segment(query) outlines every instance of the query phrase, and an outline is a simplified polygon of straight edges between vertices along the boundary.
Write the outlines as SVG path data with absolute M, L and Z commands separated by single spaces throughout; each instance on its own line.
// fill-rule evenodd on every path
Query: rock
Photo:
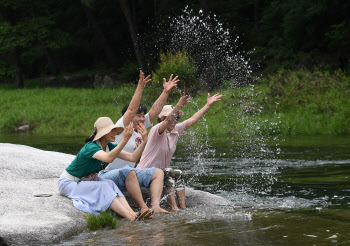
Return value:
M 107 75 L 105 75 L 103 79 L 103 87 L 106 88 L 112 88 L 114 84 L 114 83 L 111 77 Z
M 93 84 L 94 88 L 101 88 L 103 86 L 102 77 L 100 75 L 96 74 L 94 77 L 94 81 Z
M 0 245 L 43 245 L 57 242 L 79 233 L 86 228 L 86 222 L 83 213 L 74 208 L 71 200 L 60 195 L 57 186 L 57 182 L 60 175 L 66 166 L 73 160 L 74 156 L 61 153 L 45 151 L 22 145 L 6 144 L 0 143 L 0 168 L 1 179 L 0 194 L 1 198 L 0 209 Z M 44 194 L 52 194 L 52 197 L 35 197 L 36 194 Z
M 118 85 L 118 86 L 123 84 L 123 82 L 122 82 L 118 73 L 111 73 L 110 76 L 113 81 L 114 85 Z
M 205 206 L 215 207 L 216 206 L 233 206 L 232 202 L 222 197 L 205 192 L 197 190 L 195 190 L 189 187 L 186 187 L 185 200 L 186 198 L 186 205 L 188 208 L 192 208 L 204 205 Z M 150 196 L 149 189 L 143 187 L 142 190 L 141 188 L 143 197 L 147 204 L 149 204 L 150 198 Z M 137 208 L 137 205 L 134 200 L 133 201 L 128 193 L 129 192 L 123 192 L 131 207 L 133 208 Z M 162 197 L 164 198 L 161 203 L 161 207 L 166 208 L 164 209 L 169 209 L 169 204 L 168 199 L 165 198 L 165 193 L 164 191 Z
M 47 85 L 55 85 L 59 84 L 59 80 L 57 76 L 49 76 L 45 78 L 44 79 L 44 83 Z
M 24 132 L 29 130 L 30 126 L 29 124 L 25 124 L 27 125 L 23 125 L 19 127 L 18 127 L 17 131 L 20 132 Z
M 88 228 L 84 217 L 84 213 L 76 209 L 73 205 L 71 200 L 65 197 L 61 196 L 58 190 L 57 182 L 62 172 L 71 162 L 76 157 L 73 155 L 50 151 L 45 151 L 22 145 L 0 143 L 0 170 L 1 179 L 0 194 L 1 198 L 0 209 L 0 245 L 45 245 L 59 242 L 79 233 Z M 198 206 L 212 207 L 223 206 L 228 206 L 233 207 L 233 203 L 221 197 L 206 192 L 194 190 L 190 188 L 186 188 L 186 202 L 189 208 L 194 208 Z M 149 193 L 148 189 L 143 189 L 143 195 L 146 202 L 149 201 Z M 131 206 L 136 207 L 135 202 L 124 192 Z M 168 209 L 167 199 L 163 199 L 161 206 Z
M 92 75 L 84 74 L 79 74 L 77 75 L 67 76 L 63 76 L 63 81 L 62 81 L 65 85 L 72 86 L 79 86 L 90 87 L 93 82 L 94 78 Z
M 112 74 L 102 76 L 98 74 L 97 73 L 94 77 L 93 87 L 96 88 L 112 88 L 118 85 L 122 85 L 122 83 L 119 78 L 119 75 L 116 73 L 110 73 Z

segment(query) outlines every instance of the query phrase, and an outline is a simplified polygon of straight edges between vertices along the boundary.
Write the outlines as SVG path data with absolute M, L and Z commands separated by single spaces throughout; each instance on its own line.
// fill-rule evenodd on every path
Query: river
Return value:
M 58 245 L 287 245 L 350 245 L 350 150 L 350 140 L 349 136 L 335 137 L 302 137 L 288 137 L 270 145 L 269 154 L 261 155 L 264 150 L 240 145 L 238 140 L 217 139 L 210 141 L 210 149 L 206 146 L 189 146 L 185 141 L 179 142 L 172 165 L 182 169 L 188 186 L 197 189 L 216 194 L 234 202 L 235 207 L 201 208 L 189 209 L 168 215 L 160 215 L 151 220 L 135 223 L 121 220 L 120 225 L 117 229 L 83 233 Z M 0 142 L 23 144 L 42 149 L 75 154 L 83 144 L 83 137 L 32 136 L 27 134 L 17 135 L 12 134 L 8 135 L 0 134 Z M 269 144 L 261 146 L 267 148 Z

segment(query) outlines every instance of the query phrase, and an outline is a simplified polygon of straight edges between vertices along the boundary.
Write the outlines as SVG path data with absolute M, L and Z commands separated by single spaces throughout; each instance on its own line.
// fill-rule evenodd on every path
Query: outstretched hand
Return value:
M 192 97 L 189 96 L 191 95 L 186 95 L 184 91 L 183 93 L 179 101 L 179 102 L 182 106 L 189 103 L 192 103 Z
M 219 101 L 220 101 L 222 96 L 224 95 L 216 94 L 214 96 L 210 97 L 210 93 L 208 93 L 207 99 L 207 103 L 210 107 L 214 102 Z
M 132 122 L 130 122 L 130 124 L 126 127 L 124 132 L 123 135 L 123 139 L 127 141 L 129 140 L 132 135 L 134 131 L 134 127 Z
M 145 127 L 142 123 L 139 123 L 139 124 L 136 128 L 139 133 L 141 134 L 143 141 L 147 141 L 148 135 L 147 136 L 147 131 Z
M 151 81 L 150 77 L 152 76 L 150 75 L 149 74 L 146 78 L 143 72 L 141 71 L 143 70 L 140 70 L 140 74 L 139 83 L 138 81 L 139 85 L 140 85 L 144 87 L 145 87 L 147 83 Z
M 163 78 L 163 85 L 165 92 L 170 92 L 172 88 L 176 86 L 178 81 L 180 80 L 176 79 L 179 77 L 177 75 L 173 80 L 172 76 L 173 78 L 173 74 L 171 74 L 171 75 L 168 82 L 167 82 L 165 78 Z

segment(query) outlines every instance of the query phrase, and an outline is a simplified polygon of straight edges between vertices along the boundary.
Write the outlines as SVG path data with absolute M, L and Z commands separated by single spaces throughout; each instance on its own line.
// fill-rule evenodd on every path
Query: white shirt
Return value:
M 127 143 L 124 147 L 123 150 L 130 153 L 134 153 L 137 148 L 142 142 L 142 135 L 139 133 L 134 131 L 132 135 Z M 136 164 L 136 162 L 132 162 L 123 160 L 118 158 L 116 158 L 113 162 L 108 165 L 105 170 L 108 171 L 115 169 L 125 167 L 123 166 L 128 165 L 134 168 Z M 148 112 L 145 116 L 145 120 L 144 125 L 146 129 L 152 126 L 153 125 L 150 121 L 149 115 Z M 123 136 L 124 130 L 121 134 L 117 135 L 114 143 L 116 144 L 120 143 L 123 138 Z M 125 128 L 123 121 L 123 117 L 122 117 L 117 121 L 116 125 L 121 126 Z

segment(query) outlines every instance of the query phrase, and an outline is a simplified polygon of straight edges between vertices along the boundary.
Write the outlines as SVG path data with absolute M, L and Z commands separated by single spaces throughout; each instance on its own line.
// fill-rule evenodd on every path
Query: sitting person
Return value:
M 131 136 L 134 130 L 132 123 L 126 129 L 123 140 L 118 146 L 112 143 L 115 139 L 115 135 L 122 130 L 115 125 L 109 117 L 100 117 L 94 124 L 95 129 L 94 134 L 87 138 L 84 146 L 79 152 L 75 158 L 62 174 L 58 182 L 58 187 L 61 194 L 73 200 L 74 206 L 78 209 L 88 213 L 97 214 L 104 211 L 109 208 L 125 218 L 132 221 L 150 217 L 154 212 L 147 208 L 141 210 L 138 214 L 133 211 L 126 200 L 124 196 L 114 182 L 98 177 L 97 172 L 101 171 L 110 162 L 119 156 L 124 146 Z M 138 159 L 141 151 L 130 154 L 123 153 L 123 158 L 130 160 Z M 147 131 L 141 125 L 137 128 L 141 132 Z M 144 142 L 147 142 L 147 138 L 143 134 Z
M 135 127 L 141 123 L 143 123 L 146 129 L 152 126 L 154 121 L 157 119 L 158 115 L 162 110 L 171 91 L 177 84 L 179 80 L 177 75 L 173 80 L 173 75 L 171 75 L 168 82 L 163 77 L 163 87 L 164 89 L 162 93 L 152 106 L 149 112 L 147 114 L 147 108 L 142 104 L 140 104 L 142 95 L 142 90 L 144 87 L 144 80 L 141 73 L 139 84 L 141 84 L 136 90 L 130 104 L 126 104 L 122 110 L 122 117 L 117 121 L 116 125 L 125 128 L 132 121 Z M 142 139 L 141 135 L 136 129 L 128 142 L 125 146 L 123 150 L 132 153 L 136 150 L 141 143 Z M 123 160 L 117 157 L 113 162 L 109 164 L 108 168 L 105 170 L 110 170 L 123 167 L 127 165 L 135 168 L 136 162 L 132 162 Z M 123 136 L 123 132 L 116 136 L 115 144 L 118 144 L 122 140 Z
M 116 124 L 124 129 L 131 121 L 135 126 L 144 124 L 146 128 L 151 127 L 153 122 L 157 117 L 164 105 L 172 88 L 176 86 L 178 76 L 173 79 L 173 75 L 171 75 L 168 82 L 164 77 L 163 82 L 164 91 L 162 93 L 153 105 L 148 114 L 144 105 L 140 104 L 143 89 L 149 81 L 149 76 L 145 77 L 141 70 L 139 83 L 131 102 L 123 107 L 122 116 Z M 146 169 L 135 169 L 140 186 L 150 188 L 152 208 L 156 206 L 153 211 L 158 212 L 167 212 L 167 211 L 159 207 L 159 200 L 163 189 L 164 177 L 163 171 L 154 167 Z M 118 173 L 119 173 L 118 169 L 132 168 L 135 167 L 136 161 L 130 161 L 120 158 L 116 158 L 113 162 L 108 165 L 104 172 L 100 172 L 99 176 L 116 182 L 119 178 Z M 133 153 L 139 149 L 142 142 L 142 135 L 136 128 L 130 139 L 123 149 L 125 152 Z M 124 130 L 122 133 L 116 136 L 116 141 L 113 143 L 118 144 L 123 139 Z M 152 177 L 151 183 L 143 180 L 148 177 Z M 143 174 L 146 170 L 147 174 Z M 162 179 L 158 178 L 161 175 Z
M 163 169 L 165 173 L 165 183 L 169 197 L 170 204 L 170 208 L 173 212 L 179 209 L 176 203 L 175 194 L 175 189 L 179 204 L 180 209 L 186 208 L 185 199 L 185 190 L 184 183 L 181 172 L 180 170 L 174 170 L 170 168 L 170 161 L 176 149 L 176 145 L 179 137 L 185 134 L 185 131 L 197 122 L 211 107 L 214 102 L 221 100 L 222 95 L 217 94 L 211 97 L 209 93 L 208 95 L 206 104 L 202 109 L 197 112 L 190 118 L 179 124 L 178 121 L 182 115 L 181 109 L 183 105 L 191 102 L 189 97 L 183 94 L 176 106 L 166 105 L 163 108 L 158 117 L 158 124 L 151 129 L 149 133 L 149 139 L 137 168 L 140 169 L 153 167 L 157 167 Z

